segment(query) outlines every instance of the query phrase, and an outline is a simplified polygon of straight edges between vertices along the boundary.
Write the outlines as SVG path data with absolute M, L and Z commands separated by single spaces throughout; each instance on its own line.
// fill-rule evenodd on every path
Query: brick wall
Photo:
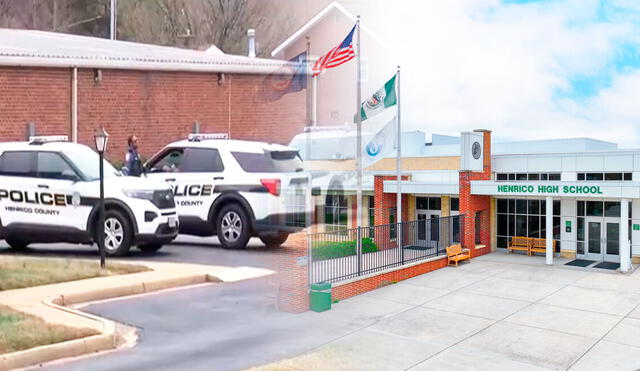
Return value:
M 383 189 L 383 182 L 386 180 L 396 180 L 396 176 L 384 176 L 376 175 L 374 178 L 374 196 L 375 214 L 374 219 L 376 225 L 384 225 L 389 224 L 389 209 L 397 206 L 397 197 L 396 193 L 385 193 Z M 377 228 L 375 239 L 377 245 L 386 248 L 394 248 L 398 246 L 394 243 L 389 243 L 389 228 Z M 409 199 L 408 195 L 404 194 L 402 196 L 402 220 L 406 221 L 410 220 Z M 410 177 L 404 174 L 401 179 L 406 181 L 410 179 Z
M 35 122 L 43 129 L 50 133 L 58 133 L 69 134 L 70 128 L 71 72 L 66 69 L 39 69 L 35 68 L 27 69 L 0 67 L 0 141 L 9 141 L 24 140 L 26 135 L 26 123 Z
M 447 260 L 445 256 L 434 260 L 393 271 L 384 273 L 371 277 L 344 284 L 337 286 L 332 289 L 332 299 L 343 300 L 353 296 L 361 294 L 391 284 L 442 268 L 447 267 Z
M 307 233 L 310 231 L 304 231 L 289 235 L 288 239 L 282 247 L 276 251 L 272 251 L 273 267 L 277 273 L 271 277 L 272 282 L 277 286 L 278 292 L 276 302 L 279 310 L 292 313 L 300 313 L 309 310 L 308 273 L 308 266 L 304 260 L 299 260 L 300 258 L 304 259 L 308 254 L 307 245 Z
M 473 257 L 485 254 L 491 251 L 491 229 L 490 196 L 485 196 L 471 195 L 470 181 L 475 180 L 491 180 L 491 131 L 482 131 L 484 151 L 483 156 L 483 172 L 460 171 L 459 176 L 459 181 L 460 213 L 465 215 L 463 230 L 462 242 L 465 248 L 469 248 Z M 478 212 L 480 216 L 480 244 L 485 245 L 482 249 L 475 249 L 475 240 L 476 218 Z
M 93 147 L 93 134 L 101 125 L 111 134 L 107 155 L 110 160 L 121 160 L 126 149 L 126 137 L 132 134 L 139 135 L 142 155 L 148 157 L 169 142 L 185 138 L 195 120 L 200 123 L 201 132 L 228 132 L 233 139 L 258 140 L 286 144 L 296 134 L 302 132 L 306 117 L 306 95 L 304 91 L 284 95 L 279 99 L 271 93 L 267 78 L 263 75 L 226 75 L 222 82 L 218 73 L 202 73 L 116 70 L 102 70 L 102 80 L 94 82 L 94 70 L 80 69 L 78 73 L 78 140 Z M 24 140 L 27 122 L 34 121 L 38 135 L 71 134 L 71 69 L 19 68 L 0 68 L 0 141 Z

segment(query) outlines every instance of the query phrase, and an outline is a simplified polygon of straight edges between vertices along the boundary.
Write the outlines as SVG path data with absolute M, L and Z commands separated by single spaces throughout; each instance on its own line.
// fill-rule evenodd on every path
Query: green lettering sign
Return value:
M 532 185 L 497 185 L 497 193 L 540 193 L 549 194 L 586 195 L 592 194 L 593 195 L 597 195 L 604 194 L 599 186 L 564 185 L 561 189 L 559 185 L 539 185 L 536 187 Z

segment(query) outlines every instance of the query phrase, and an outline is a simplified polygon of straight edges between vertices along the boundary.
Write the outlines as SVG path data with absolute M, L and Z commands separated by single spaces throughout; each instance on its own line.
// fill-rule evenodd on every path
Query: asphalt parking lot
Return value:
M 116 261 L 141 260 L 162 261 L 233 266 L 246 266 L 264 268 L 270 268 L 274 250 L 267 248 L 256 238 L 252 238 L 247 249 L 239 250 L 230 250 L 224 249 L 220 246 L 216 237 L 194 237 L 181 235 L 171 244 L 166 245 L 156 253 L 150 254 L 145 254 L 133 247 L 129 257 L 108 258 Z M 24 251 L 17 253 L 8 247 L 4 241 L 0 239 L 0 254 L 16 254 L 26 256 L 35 256 L 73 258 L 99 258 L 97 247 L 92 247 L 84 245 L 66 244 L 62 243 L 56 244 L 34 244 Z
M 44 369 L 65 371 L 82 370 L 221 370 L 238 370 L 291 357 L 319 346 L 354 329 L 333 316 L 321 316 L 317 313 L 309 312 L 301 316 L 276 311 L 273 298 L 275 287 L 269 284 L 268 279 L 263 278 L 227 284 L 209 284 L 191 288 L 97 303 L 81 309 L 85 311 L 136 327 L 139 335 L 137 346 L 133 348 L 76 360 L 47 365 Z

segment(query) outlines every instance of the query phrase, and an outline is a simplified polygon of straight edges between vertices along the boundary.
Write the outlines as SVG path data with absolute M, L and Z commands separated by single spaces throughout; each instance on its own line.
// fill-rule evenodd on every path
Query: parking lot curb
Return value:
M 245 267 L 234 268 L 217 266 L 189 265 L 193 273 L 181 273 L 185 270 L 166 269 L 168 277 L 161 273 L 167 264 L 158 265 L 150 263 L 154 271 L 140 273 L 143 275 L 155 272 L 157 277 L 145 277 L 138 282 L 132 282 L 135 274 L 130 275 L 132 279 L 128 282 L 101 288 L 82 290 L 73 290 L 38 299 L 34 298 L 32 303 L 8 303 L 4 304 L 17 310 L 38 306 L 42 307 L 38 315 L 47 322 L 47 316 L 56 316 L 62 312 L 72 315 L 87 324 L 93 322 L 93 326 L 86 326 L 96 329 L 100 334 L 87 337 L 0 355 L 0 371 L 39 365 L 48 362 L 65 358 L 74 357 L 117 348 L 117 334 L 115 322 L 74 309 L 68 306 L 94 301 L 109 299 L 147 293 L 167 289 L 187 286 L 210 282 L 227 282 L 223 277 L 229 277 L 228 282 L 234 282 L 242 279 L 237 272 L 243 272 L 244 280 L 272 274 L 272 271 L 252 269 Z M 62 292 L 64 286 L 57 284 Z

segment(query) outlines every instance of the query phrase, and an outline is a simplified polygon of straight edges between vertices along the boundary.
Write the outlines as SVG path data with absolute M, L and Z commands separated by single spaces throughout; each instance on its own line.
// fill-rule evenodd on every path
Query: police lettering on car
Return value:
M 32 137 L 29 142 L 0 143 L 0 236 L 13 248 L 19 249 L 36 242 L 70 242 L 91 245 L 97 240 L 99 159 L 97 154 L 87 146 L 68 142 L 65 136 L 50 137 Z M 164 244 L 174 239 L 178 232 L 178 220 L 172 191 L 167 184 L 143 178 L 124 177 L 106 161 L 104 165 L 105 183 L 105 250 L 108 255 L 126 255 L 134 244 L 143 251 L 156 251 Z
M 311 210 L 309 186 L 310 177 L 303 169 L 302 162 L 296 150 L 288 147 L 260 142 L 229 140 L 226 134 L 191 134 L 189 139 L 172 143 L 153 156 L 145 166 L 148 170 L 147 177 L 170 183 L 175 196 L 180 218 L 180 233 L 202 236 L 217 235 L 222 246 L 228 248 L 245 248 L 250 237 L 257 236 L 268 246 L 278 246 L 285 241 L 289 233 L 305 227 Z

